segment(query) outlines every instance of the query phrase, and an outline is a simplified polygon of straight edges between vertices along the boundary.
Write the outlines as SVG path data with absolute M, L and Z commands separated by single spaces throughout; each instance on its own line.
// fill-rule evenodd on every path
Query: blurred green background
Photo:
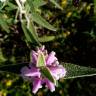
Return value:
M 53 7 L 55 6 L 50 3 L 50 0 L 44 0 L 48 3 L 36 11 L 38 12 L 51 24 L 57 28 L 57 31 L 55 32 L 49 30 L 38 26 L 37 31 L 38 35 L 42 38 L 44 36 L 45 38 L 42 39 L 42 44 L 44 44 L 48 50 L 49 52 L 53 50 L 55 51 L 58 58 L 60 62 L 74 63 L 74 64 L 86 66 L 95 67 L 96 69 L 96 0 L 57 0 L 58 3 L 63 7 L 62 11 Z M 31 86 L 28 82 L 24 81 L 18 76 L 14 74 L 10 74 L 6 72 L 0 72 L 0 96 L 96 96 L 96 76 L 90 77 L 73 79 L 69 80 L 65 80 L 61 79 L 59 82 L 59 86 L 60 87 L 56 88 L 56 91 L 52 93 L 48 90 L 44 88 L 40 89 L 36 95 L 32 94 L 31 91 Z M 19 21 L 16 25 L 13 21 L 15 12 L 14 10 L 8 11 L 8 9 L 6 5 L 4 9 L 6 11 L 3 13 L 0 12 L 0 14 L 4 14 L 3 16 L 5 19 L 11 17 L 7 23 L 8 23 L 8 28 L 7 31 L 2 28 L 7 26 L 0 26 L 0 65 L 14 64 L 26 62 L 29 62 L 29 57 L 30 51 L 31 49 L 35 49 L 36 43 L 32 43 L 28 44 L 24 38 L 24 34 L 22 28 L 21 29 L 21 24 Z M 50 36 L 50 38 L 47 42 L 46 40 L 46 36 Z M 8 30 L 11 30 L 11 32 L 9 31 Z

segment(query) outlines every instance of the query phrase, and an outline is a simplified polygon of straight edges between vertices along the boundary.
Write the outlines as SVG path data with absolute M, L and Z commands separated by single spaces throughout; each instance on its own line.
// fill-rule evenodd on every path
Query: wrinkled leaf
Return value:
M 96 75 L 96 68 L 93 68 L 81 66 L 73 64 L 67 63 L 62 63 L 63 66 L 64 64 L 65 69 L 66 67 L 67 73 L 66 77 L 63 77 L 67 79 L 68 79 L 81 77 L 92 76 Z
M 42 52 L 39 52 L 39 53 L 36 66 L 39 67 L 46 66 L 45 62 L 45 58 Z

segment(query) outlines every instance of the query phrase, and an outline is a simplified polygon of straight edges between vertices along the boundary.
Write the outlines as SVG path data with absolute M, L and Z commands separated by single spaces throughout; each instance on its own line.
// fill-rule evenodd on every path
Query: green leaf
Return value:
M 67 63 L 62 63 L 62 66 L 63 64 L 66 69 L 67 73 L 65 77 L 63 78 L 68 79 L 81 77 L 92 76 L 96 75 L 96 68 L 93 68 L 81 66 L 73 64 Z
M 38 67 L 42 67 L 46 66 L 45 62 L 45 58 L 42 52 L 39 52 L 39 53 L 36 66 Z
M 56 31 L 56 28 L 55 28 L 44 19 L 37 13 L 36 12 L 32 12 L 32 17 L 33 21 L 42 26 L 50 30 L 55 31 Z
M 32 42 L 33 42 L 33 37 L 31 33 L 30 31 L 29 33 L 29 31 L 26 27 L 24 23 L 22 21 L 22 28 L 24 33 L 27 40 L 27 41 Z
M 39 45 L 38 37 L 35 30 L 34 26 L 33 26 L 31 22 L 28 29 L 23 21 L 22 24 L 22 28 L 27 40 L 27 41 L 32 42 L 37 42 Z
M 8 34 L 10 32 L 9 27 L 5 19 L 1 17 L 0 20 L 0 25 L 4 31 L 5 30 Z M 0 16 L 1 16 L 1 15 L 0 14 Z
M 10 2 L 7 3 L 7 4 L 10 8 L 15 9 L 19 8 L 14 4 Z
M 37 8 L 42 6 L 46 4 L 47 3 L 43 0 L 34 0 L 33 3 L 34 7 Z
M 55 28 L 44 19 L 35 11 L 34 6 L 31 0 L 29 0 L 27 1 L 30 7 L 32 16 L 32 20 L 38 24 L 50 30 L 55 31 L 56 31 L 56 28 Z
M 8 7 L 5 7 L 6 11 L 11 11 L 17 9 L 18 7 L 14 4 L 10 2 L 7 3 Z
M 50 0 L 51 4 L 52 3 L 58 8 L 62 10 L 64 9 L 54 0 Z
M 39 41 L 42 42 L 47 42 L 55 40 L 55 36 L 41 36 L 43 37 L 39 37 Z
M 41 70 L 42 74 L 49 80 L 55 84 L 56 84 L 56 82 L 51 73 L 48 67 L 42 67 Z

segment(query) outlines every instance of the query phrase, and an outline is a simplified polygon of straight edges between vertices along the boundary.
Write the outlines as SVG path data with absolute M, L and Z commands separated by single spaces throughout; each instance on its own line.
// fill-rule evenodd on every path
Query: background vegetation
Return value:
M 12 0 L 8 0 L 12 2 L 13 3 L 8 3 L 3 6 L 3 3 L 0 2 L 0 54 L 0 65 L 14 64 L 26 62 L 29 62 L 29 54 L 31 49 L 35 49 L 35 47 L 40 42 L 45 45 L 49 52 L 53 50 L 55 51 L 58 58 L 60 62 L 74 63 L 74 64 L 93 67 L 95 68 L 96 66 L 96 1 L 94 0 L 56 0 L 61 7 L 59 8 L 55 6 L 52 2 L 49 2 L 52 0 L 47 0 L 39 6 L 35 5 L 36 11 L 41 16 L 51 24 L 55 27 L 48 25 L 50 27 L 46 28 L 43 24 L 43 28 L 42 26 L 42 22 L 40 21 L 38 26 L 38 22 L 34 22 L 35 29 L 37 30 L 38 38 L 35 36 L 37 36 L 32 30 L 33 34 L 32 32 L 33 35 L 28 34 L 30 33 L 25 34 L 24 30 L 31 31 L 24 26 L 22 28 L 22 24 L 19 20 L 15 22 L 15 17 L 17 8 L 16 4 L 17 3 Z M 36 96 L 88 96 L 95 96 L 96 94 L 96 76 L 91 77 L 81 78 L 80 78 L 68 80 L 60 80 L 58 89 L 56 87 L 56 91 L 52 93 L 44 88 L 40 89 Z M 0 72 L 0 96 L 35 96 L 35 95 L 31 93 L 30 85 L 29 83 L 24 81 L 19 77 L 14 74 L 10 74 L 5 72 Z M 37 15 L 33 16 L 34 21 L 35 21 L 34 17 L 37 17 L 35 16 Z M 55 31 L 54 27 L 58 29 Z M 59 9 L 63 7 L 63 10 Z M 30 35 L 31 37 L 32 40 L 30 40 Z

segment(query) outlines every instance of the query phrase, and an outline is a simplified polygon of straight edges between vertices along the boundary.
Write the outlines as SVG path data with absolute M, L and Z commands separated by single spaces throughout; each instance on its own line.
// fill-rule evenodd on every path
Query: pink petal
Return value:
M 59 66 L 53 66 L 49 67 L 50 70 L 53 76 L 56 80 L 58 80 L 66 75 L 66 71 L 64 67 L 61 65 L 57 65 Z
M 40 77 L 41 73 L 38 71 L 40 70 L 34 67 L 29 68 L 27 67 L 23 67 L 21 70 L 21 74 L 23 74 L 25 76 L 29 76 L 34 77 L 32 76 L 36 77 Z
M 46 84 L 46 88 L 47 86 L 49 90 L 50 89 L 51 92 L 55 91 L 55 84 L 50 81 L 51 80 L 45 79 L 44 80 Z
M 53 50 L 48 56 L 46 60 L 46 64 L 48 65 L 52 65 L 52 63 L 54 63 L 57 59 L 55 56 L 55 52 Z
M 34 94 L 40 89 L 38 88 L 42 88 L 41 82 L 40 78 L 35 78 L 33 82 L 33 87 L 32 91 Z
M 34 64 L 36 64 L 38 55 L 35 51 L 32 51 L 31 53 L 32 57 L 32 61 L 30 61 Z

